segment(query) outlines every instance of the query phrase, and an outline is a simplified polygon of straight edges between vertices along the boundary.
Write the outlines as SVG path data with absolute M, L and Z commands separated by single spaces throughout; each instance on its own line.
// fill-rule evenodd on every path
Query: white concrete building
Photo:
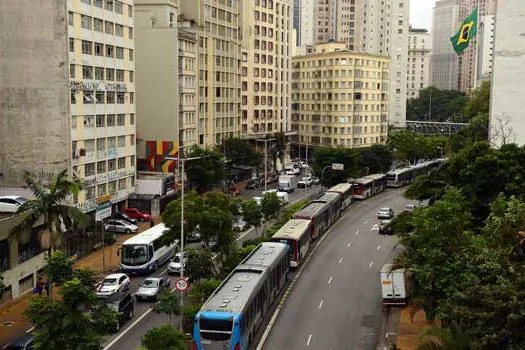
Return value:
M 525 145 L 525 119 L 523 115 L 525 108 L 525 101 L 523 97 L 525 76 L 525 37 L 518 28 L 522 28 L 525 15 L 525 2 L 521 0 L 506 0 L 498 3 L 496 14 L 496 20 L 494 58 L 491 99 L 490 124 L 490 140 L 497 145 L 514 142 L 521 146 Z
M 441 0 L 436 2 L 433 14 L 432 43 L 432 48 L 430 68 L 430 85 L 442 90 L 459 90 L 459 59 L 453 48 L 450 39 L 459 29 L 460 23 L 459 15 L 460 11 L 459 0 Z
M 488 15 L 482 17 L 479 22 L 478 35 L 477 43 L 478 42 L 477 79 L 475 87 L 480 87 L 483 81 L 490 81 L 492 76 L 494 57 L 495 15 Z
M 22 185 L 23 177 L 16 176 L 26 169 L 46 178 L 65 169 L 82 179 L 87 187 L 74 201 L 83 210 L 92 214 L 101 202 L 110 202 L 116 207 L 123 207 L 129 194 L 134 191 L 136 170 L 135 147 L 136 124 L 135 107 L 134 16 L 132 0 L 86 0 L 78 1 L 57 0 L 38 2 L 27 0 L 6 0 L 0 2 L 0 8 L 4 21 L 0 23 L 0 77 L 0 167 L 6 187 Z M 37 13 L 31 21 L 27 21 L 28 13 Z
M 422 29 L 410 28 L 409 37 L 408 36 L 409 46 L 407 68 L 407 95 L 409 99 L 417 98 L 419 95 L 419 91 L 429 86 L 430 66 L 431 40 L 431 36 L 426 29 Z
M 315 10 L 315 0 L 293 0 L 293 27 L 296 32 L 295 46 L 299 47 L 305 45 L 312 45 L 314 42 L 314 26 L 315 20 L 314 16 Z

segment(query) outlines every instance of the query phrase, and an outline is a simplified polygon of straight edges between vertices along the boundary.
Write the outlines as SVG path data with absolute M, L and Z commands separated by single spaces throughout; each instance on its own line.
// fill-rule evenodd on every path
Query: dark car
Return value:
M 134 309 L 134 300 L 129 292 L 122 293 L 124 294 L 118 293 L 116 294 L 117 296 L 113 298 L 108 298 L 105 303 L 110 308 L 118 313 L 117 322 L 111 330 L 115 332 L 119 332 L 122 325 L 133 317 Z
M 118 213 L 114 213 L 112 216 L 113 219 L 122 220 L 126 221 L 135 225 L 137 224 L 137 219 L 134 219 L 129 216 L 125 213 L 121 212 L 116 212 Z
M 261 179 L 257 178 L 252 178 L 248 183 L 246 187 L 248 189 L 255 189 L 261 187 Z
M 391 226 L 390 225 L 391 220 L 382 220 L 379 227 L 379 234 L 393 235 L 393 230 Z
M 27 334 L 17 339 L 11 343 L 2 348 L 5 350 L 30 350 L 34 349 L 33 344 L 33 337 L 29 334 Z

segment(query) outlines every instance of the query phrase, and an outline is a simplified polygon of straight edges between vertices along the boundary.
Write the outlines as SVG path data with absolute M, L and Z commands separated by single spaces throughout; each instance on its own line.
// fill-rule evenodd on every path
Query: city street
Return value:
M 306 189 L 302 188 L 296 188 L 293 193 L 289 193 L 289 197 L 290 205 L 297 201 L 302 199 L 316 192 L 320 191 L 321 185 L 314 185 Z M 263 197 L 262 193 L 264 190 L 264 186 L 257 189 L 251 190 L 245 189 L 247 190 L 242 191 L 239 197 L 243 199 L 250 199 L 254 197 Z M 268 190 L 277 188 L 277 183 L 272 183 L 267 186 Z
M 403 189 L 389 190 L 365 201 L 353 203 L 343 218 L 336 224 L 311 259 L 289 295 L 264 345 L 264 350 L 285 349 L 289 350 L 310 348 L 322 350 L 327 349 L 375 349 L 381 322 L 381 299 L 379 271 L 384 263 L 392 260 L 395 237 L 378 235 L 376 212 L 383 207 L 392 207 L 397 214 L 408 201 L 401 196 Z

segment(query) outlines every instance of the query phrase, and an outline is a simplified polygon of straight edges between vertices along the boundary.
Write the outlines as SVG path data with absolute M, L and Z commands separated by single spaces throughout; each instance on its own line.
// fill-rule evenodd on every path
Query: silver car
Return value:
M 148 277 L 140 284 L 139 288 L 136 293 L 136 297 L 137 301 L 156 300 L 157 296 L 165 290 L 169 288 L 171 281 L 168 277 Z
M 113 232 L 124 233 L 129 234 L 137 232 L 138 228 L 138 226 L 123 220 L 110 219 L 112 220 L 108 220 L 105 224 L 104 227 L 107 232 Z

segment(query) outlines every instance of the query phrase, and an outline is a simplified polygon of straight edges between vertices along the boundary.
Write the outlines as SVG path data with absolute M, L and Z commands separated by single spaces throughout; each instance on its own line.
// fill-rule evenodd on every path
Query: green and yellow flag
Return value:
M 477 34 L 478 12 L 477 7 L 464 21 L 460 29 L 456 35 L 451 38 L 452 44 L 454 49 L 457 54 L 461 54 L 468 46 L 471 39 Z

